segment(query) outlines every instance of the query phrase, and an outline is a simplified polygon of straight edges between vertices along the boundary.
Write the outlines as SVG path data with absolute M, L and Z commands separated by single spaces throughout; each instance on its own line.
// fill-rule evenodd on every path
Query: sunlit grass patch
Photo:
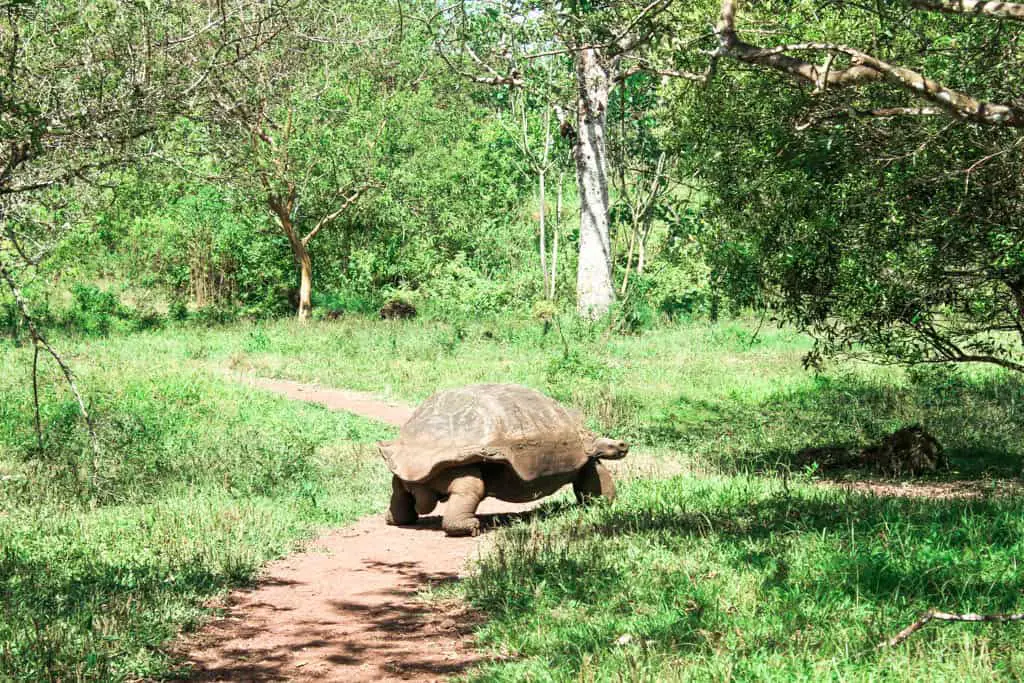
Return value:
M 571 511 L 505 531 L 463 587 L 468 598 L 492 618 L 480 633 L 481 643 L 513 659 L 478 671 L 479 680 L 706 680 L 735 679 L 806 680 L 822 676 L 834 680 L 1012 678 L 1024 671 L 1019 627 L 995 625 L 935 625 L 899 648 L 878 650 L 875 646 L 932 606 L 955 611 L 1019 612 L 1024 601 L 1024 579 L 1019 564 L 1024 545 L 1024 502 L 1014 499 L 974 502 L 881 499 L 752 477 L 677 478 L 629 484 L 616 504 Z
M 526 320 L 386 321 L 344 316 L 339 321 L 242 323 L 210 330 L 185 326 L 100 339 L 62 340 L 95 415 L 101 451 L 92 451 L 75 406 L 53 367 L 44 365 L 42 388 L 43 449 L 39 450 L 32 425 L 29 348 L 0 347 L 0 589 L 7 620 L 0 627 L 0 675 L 34 681 L 52 675 L 118 679 L 164 675 L 174 663 L 162 650 L 176 630 L 202 619 L 202 601 L 252 577 L 261 565 L 326 524 L 341 524 L 384 508 L 389 476 L 371 445 L 394 430 L 356 417 L 272 396 L 232 382 L 225 370 L 360 389 L 414 404 L 438 389 L 476 382 L 518 382 L 539 389 L 584 412 L 592 429 L 633 442 L 630 458 L 613 464 L 623 495 L 614 505 L 580 509 L 564 494 L 549 504 L 545 521 L 499 533 L 467 595 L 492 619 L 480 634 L 485 646 L 514 657 L 478 673 L 487 680 L 955 679 L 1021 676 L 1020 657 L 1010 645 L 1015 626 L 932 625 L 896 651 L 875 652 L 874 642 L 902 627 L 924 609 L 1019 610 L 1020 505 L 1010 498 L 969 501 L 885 501 L 814 487 L 794 456 L 807 446 L 865 445 L 904 425 L 921 423 L 944 444 L 954 468 L 938 477 L 1018 477 L 1023 461 L 1024 383 L 1007 373 L 968 369 L 913 371 L 849 365 L 808 373 L 800 362 L 810 343 L 797 333 L 739 321 L 678 324 L 626 338 L 583 323 L 565 322 L 561 331 Z

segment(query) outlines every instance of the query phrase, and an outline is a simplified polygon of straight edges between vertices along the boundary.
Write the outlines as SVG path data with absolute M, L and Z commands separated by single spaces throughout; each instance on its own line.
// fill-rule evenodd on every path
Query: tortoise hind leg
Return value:
M 600 496 L 606 498 L 609 502 L 614 500 L 616 495 L 616 489 L 611 473 L 597 460 L 592 460 L 580 470 L 578 477 L 572 484 L 579 504 Z
M 438 493 L 432 489 L 429 485 L 420 484 L 410 485 L 411 493 L 415 500 L 415 510 L 418 514 L 423 515 L 429 514 L 436 507 L 439 500 Z
M 415 507 L 415 499 L 412 494 L 407 491 L 403 483 L 397 476 L 393 476 L 392 483 L 392 494 L 389 508 L 385 516 L 386 523 L 390 525 L 408 525 L 416 523 L 418 516 Z
M 475 535 L 479 533 L 480 523 L 475 514 L 480 502 L 485 496 L 485 484 L 479 467 L 467 467 L 452 469 L 450 482 L 447 487 L 449 496 L 442 521 L 442 527 L 448 536 L 458 536 Z

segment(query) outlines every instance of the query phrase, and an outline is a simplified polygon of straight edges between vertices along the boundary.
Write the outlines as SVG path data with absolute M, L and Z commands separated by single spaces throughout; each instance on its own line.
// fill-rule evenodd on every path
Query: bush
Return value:
M 126 317 L 121 307 L 117 297 L 113 292 L 100 290 L 97 286 L 89 284 L 75 284 L 72 288 L 72 293 L 74 300 L 72 307 L 66 314 L 66 323 L 87 335 L 94 336 L 107 336 L 114 322 L 120 317 Z
M 469 264 L 465 253 L 459 252 L 454 258 L 440 266 L 424 287 L 431 309 L 436 316 L 451 320 L 469 317 L 474 318 L 484 315 L 493 315 L 504 311 L 511 306 L 518 297 L 513 289 L 517 284 L 513 278 L 499 278 L 486 275 L 476 270 Z

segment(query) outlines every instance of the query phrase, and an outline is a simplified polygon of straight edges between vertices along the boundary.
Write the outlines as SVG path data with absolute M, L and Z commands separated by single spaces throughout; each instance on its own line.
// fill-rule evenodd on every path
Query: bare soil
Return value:
M 429 587 L 458 579 L 493 527 L 527 515 L 534 505 L 521 505 L 486 499 L 480 509 L 485 533 L 475 538 L 447 538 L 439 526 L 443 508 L 414 527 L 387 527 L 381 514 L 365 518 L 351 526 L 324 534 L 306 550 L 270 564 L 255 587 L 232 592 L 223 603 L 227 614 L 180 643 L 178 649 L 194 667 L 196 681 L 357 681 L 440 680 L 459 673 L 483 659 L 471 646 L 471 633 L 477 619 L 461 604 L 428 605 L 419 594 Z M 248 377 L 242 380 L 254 387 L 348 411 L 396 425 L 406 421 L 413 409 L 365 394 L 291 382 Z
M 317 403 L 333 410 L 343 410 L 400 427 L 412 414 L 414 409 L 409 406 L 387 401 L 379 397 L 368 393 L 323 387 L 316 384 L 309 384 L 280 379 L 266 379 L 249 375 L 233 374 L 232 377 L 252 387 L 267 390 L 289 398 Z

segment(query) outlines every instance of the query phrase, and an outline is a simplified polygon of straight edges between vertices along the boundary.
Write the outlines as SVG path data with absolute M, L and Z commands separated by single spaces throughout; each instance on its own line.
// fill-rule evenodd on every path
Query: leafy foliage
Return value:
M 733 297 L 748 303 L 769 302 L 781 317 L 815 333 L 824 351 L 859 354 L 866 351 L 878 359 L 903 362 L 983 361 L 1023 370 L 1021 326 L 1021 185 L 1022 151 L 1018 132 L 935 116 L 872 118 L 866 113 L 899 104 L 901 95 L 881 85 L 818 91 L 780 75 L 726 69 L 702 92 L 683 95 L 677 107 L 673 134 L 691 171 L 708 183 L 708 255 Z M 807 40 L 866 45 L 892 62 L 917 66 L 939 81 L 962 85 L 981 98 L 1004 99 L 1020 92 L 1021 55 L 1013 47 L 1022 35 L 1018 26 L 930 14 L 896 6 L 883 11 L 843 3 L 823 9 L 813 2 L 786 5 L 785 19 L 771 19 L 774 4 L 758 7 L 758 17 L 779 33 L 779 43 Z

